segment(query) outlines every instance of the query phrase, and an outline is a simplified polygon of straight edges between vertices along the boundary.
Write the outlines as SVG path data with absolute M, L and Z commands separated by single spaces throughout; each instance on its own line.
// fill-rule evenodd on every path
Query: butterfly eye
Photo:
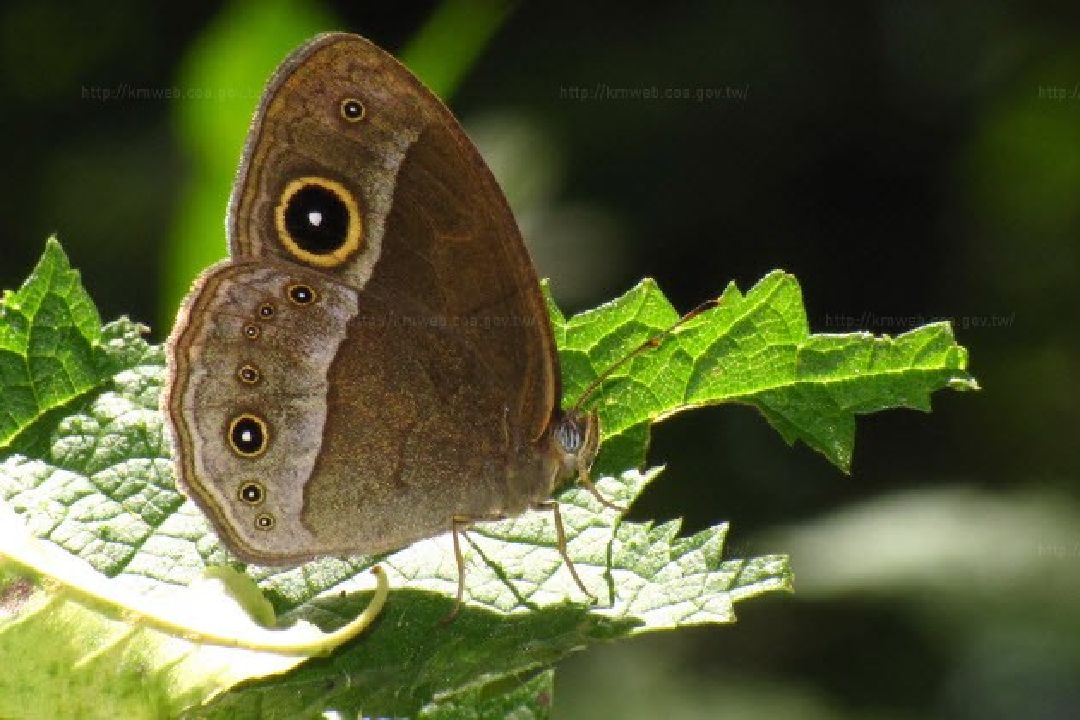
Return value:
M 366 114 L 366 109 L 362 102 L 354 98 L 346 98 L 341 101 L 340 106 L 340 115 L 348 122 L 354 123 L 362 121 Z
M 265 490 L 262 484 L 254 481 L 248 481 L 241 485 L 238 491 L 238 498 L 243 502 L 249 505 L 259 505 L 265 500 Z
M 265 421 L 258 417 L 249 413 L 245 413 L 237 416 L 231 421 L 228 430 L 228 440 L 233 451 L 244 457 L 255 457 L 262 454 L 266 450 L 269 439 L 269 430 Z

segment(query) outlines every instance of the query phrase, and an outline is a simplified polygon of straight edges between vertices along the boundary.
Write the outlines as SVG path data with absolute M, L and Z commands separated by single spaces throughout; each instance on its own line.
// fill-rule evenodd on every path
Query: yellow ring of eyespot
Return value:
M 255 506 L 261 505 L 266 500 L 266 493 L 265 488 L 261 483 L 254 481 L 246 481 L 238 488 L 237 495 L 238 499 L 246 505 Z M 256 488 L 259 493 L 259 499 L 254 501 L 247 499 L 244 495 L 245 490 L 252 487 Z
M 266 422 L 261 418 L 250 413 L 242 413 L 231 420 L 227 432 L 227 439 L 232 450 L 242 457 L 249 458 L 257 457 L 263 454 L 269 446 L 270 438 L 269 428 Z M 262 434 L 263 441 L 260 447 L 254 452 L 246 452 L 236 445 L 233 440 L 233 434 L 237 425 L 242 421 L 248 419 L 253 420 L 259 427 Z
M 316 267 L 331 268 L 339 266 L 351 258 L 362 247 L 363 233 L 362 217 L 355 196 L 340 183 L 327 178 L 315 176 L 306 176 L 291 180 L 284 188 L 274 212 L 275 226 L 280 240 L 288 252 L 298 259 Z M 285 220 L 285 213 L 290 200 L 296 192 L 309 185 L 315 185 L 330 191 L 345 205 L 349 218 L 348 228 L 345 240 L 340 247 L 329 253 L 323 254 L 316 254 L 303 249 L 294 241 L 286 229 Z

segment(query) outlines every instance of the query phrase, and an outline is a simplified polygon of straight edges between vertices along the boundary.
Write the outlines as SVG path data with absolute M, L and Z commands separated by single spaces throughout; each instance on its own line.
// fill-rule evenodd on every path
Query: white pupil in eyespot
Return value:
M 317 227 L 321 225 L 323 218 L 322 213 L 318 211 L 310 211 L 308 214 L 308 220 L 311 226 Z
M 243 430 L 241 433 L 241 439 L 243 443 L 250 443 L 254 441 L 254 433 L 249 430 Z

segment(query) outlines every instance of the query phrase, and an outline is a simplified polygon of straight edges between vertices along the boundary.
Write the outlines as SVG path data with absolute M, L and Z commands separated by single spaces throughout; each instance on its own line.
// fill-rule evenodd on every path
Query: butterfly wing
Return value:
M 317 555 L 385 551 L 448 529 L 452 515 L 480 516 L 517 511 L 549 492 L 556 470 L 547 450 L 559 392 L 557 357 L 536 276 L 506 201 L 485 164 L 448 110 L 391 57 L 356 35 L 321 36 L 288 59 L 272 80 L 254 122 L 232 200 L 228 225 L 233 263 L 210 271 L 189 297 L 169 348 L 174 375 L 169 407 L 183 477 L 241 556 L 266 563 L 289 562 Z M 271 294 L 298 282 L 308 283 L 329 304 L 306 315 L 289 312 L 272 319 L 277 345 L 270 345 L 271 331 L 245 346 L 244 327 L 258 321 L 259 293 Z M 243 410 L 236 397 L 266 415 L 273 435 L 264 456 L 236 457 L 230 424 Z M 238 346 L 282 370 L 257 389 L 237 387 Z M 247 508 L 241 494 L 251 474 L 269 489 L 263 510 Z M 263 514 L 276 518 L 272 531 L 256 526 Z M 259 290 L 241 298 L 240 285 Z M 271 510 L 273 497 L 285 503 Z
M 522 433 L 537 439 L 546 428 L 560 393 L 553 338 L 534 269 L 508 205 L 491 172 L 450 111 L 403 66 L 369 41 L 354 35 L 332 34 L 317 38 L 287 59 L 272 79 L 255 118 L 230 206 L 229 235 L 232 257 L 275 257 L 305 263 L 283 239 L 276 213 L 287 185 L 300 177 L 323 177 L 342 184 L 355 196 L 362 217 L 363 242 L 340 263 L 322 269 L 357 289 L 379 292 L 386 302 L 397 302 L 435 322 L 452 323 L 485 360 L 502 386 L 514 388 L 510 414 Z M 363 108 L 363 119 L 354 122 L 343 114 L 344 102 L 358 101 Z
M 223 262 L 205 272 L 186 301 L 168 346 L 173 379 L 163 403 L 174 435 L 180 482 L 242 557 L 250 559 L 289 554 L 293 544 L 311 547 L 318 542 L 300 520 L 304 486 L 318 459 L 326 410 L 328 370 L 345 335 L 346 323 L 357 315 L 356 291 L 310 272 L 273 263 Z

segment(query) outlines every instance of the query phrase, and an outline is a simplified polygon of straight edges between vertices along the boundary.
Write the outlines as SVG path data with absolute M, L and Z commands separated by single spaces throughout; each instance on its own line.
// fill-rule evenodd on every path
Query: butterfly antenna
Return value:
M 721 301 L 719 297 L 703 302 L 680 318 L 669 327 L 659 332 L 646 340 L 633 350 L 608 367 L 602 372 L 586 387 L 573 406 L 571 412 L 575 413 L 579 412 L 581 407 L 597 390 L 600 386 L 618 370 L 640 354 L 659 347 L 664 339 L 670 336 L 680 327 L 690 320 L 706 311 L 717 307 Z

